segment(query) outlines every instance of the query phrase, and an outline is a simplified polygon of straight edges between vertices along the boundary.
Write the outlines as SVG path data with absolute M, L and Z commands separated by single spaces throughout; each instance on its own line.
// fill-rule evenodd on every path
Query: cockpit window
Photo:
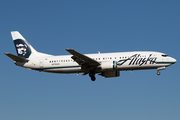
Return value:
M 161 56 L 166 57 L 169 55 L 164 54 Z

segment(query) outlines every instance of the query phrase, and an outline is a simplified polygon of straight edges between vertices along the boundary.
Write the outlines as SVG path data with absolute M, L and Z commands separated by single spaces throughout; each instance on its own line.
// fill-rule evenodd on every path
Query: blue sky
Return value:
M 126 120 L 180 120 L 180 86 L 179 61 L 180 43 L 180 2 L 175 0 L 171 1 L 165 0 L 143 1 L 101 0 L 81 1 L 53 0 L 49 1 L 41 0 L 33 0 L 29 1 L 23 0 L 9 0 L 7 1 L 1 1 L 0 8 L 0 27 L 1 45 L 0 49 L 1 53 L 0 57 L 1 61 L 0 92 L 0 119 L 5 120 L 37 120 L 41 119 L 46 120 L 52 119 L 57 120 L 61 119 L 66 120 L 97 120 L 101 119 L 106 120 L 112 119 L 117 120 L 121 119 Z M 4 55 L 5 52 L 16 54 L 15 48 L 9 31 L 19 31 L 31 44 L 37 51 L 55 55 L 61 55 L 70 54 L 64 49 L 72 48 L 84 54 L 88 53 L 107 52 L 142 51 L 157 51 L 165 53 L 177 59 L 177 63 L 162 71 L 160 76 L 156 75 L 157 70 L 133 71 L 122 71 L 120 77 L 107 79 L 97 75 L 97 80 L 93 83 L 88 76 L 84 76 L 73 74 L 56 74 L 33 71 L 18 67 L 13 64 L 13 61 Z

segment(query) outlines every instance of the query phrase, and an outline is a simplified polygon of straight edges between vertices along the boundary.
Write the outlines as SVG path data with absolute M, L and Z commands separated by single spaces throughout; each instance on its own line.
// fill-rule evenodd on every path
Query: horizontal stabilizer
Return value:
M 17 62 L 28 62 L 29 60 L 25 58 L 20 57 L 9 53 L 3 53 L 12 59 L 13 60 Z

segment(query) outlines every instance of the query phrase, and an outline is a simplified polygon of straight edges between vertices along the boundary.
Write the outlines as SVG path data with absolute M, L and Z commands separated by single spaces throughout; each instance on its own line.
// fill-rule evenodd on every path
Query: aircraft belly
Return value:
M 45 72 L 59 73 L 77 73 L 82 72 L 81 67 L 77 67 L 73 68 L 56 68 L 46 69 L 41 70 Z

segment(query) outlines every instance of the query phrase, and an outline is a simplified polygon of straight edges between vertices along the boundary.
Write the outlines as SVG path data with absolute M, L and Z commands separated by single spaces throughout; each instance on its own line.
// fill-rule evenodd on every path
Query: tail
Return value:
M 14 43 L 16 50 L 18 56 L 24 58 L 29 58 L 32 54 L 33 53 L 37 53 L 37 52 L 26 40 L 18 31 L 12 31 L 11 33 L 13 41 L 14 41 Z
M 21 34 L 17 31 L 12 31 L 11 33 L 13 41 L 14 41 L 14 43 L 16 50 L 18 56 L 24 58 L 28 58 L 39 57 L 46 56 L 50 56 L 50 55 L 38 52 L 33 48 Z

